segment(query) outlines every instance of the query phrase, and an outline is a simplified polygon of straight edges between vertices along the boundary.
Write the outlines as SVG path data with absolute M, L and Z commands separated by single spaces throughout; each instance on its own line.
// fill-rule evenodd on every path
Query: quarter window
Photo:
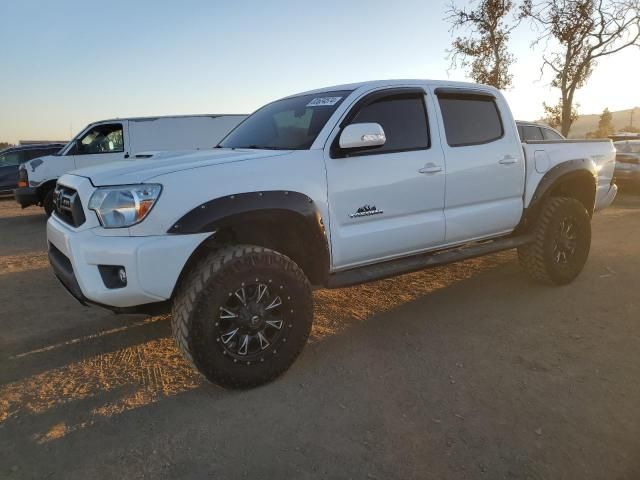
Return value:
M 90 130 L 79 140 L 77 154 L 89 154 L 112 153 L 124 152 L 123 131 L 122 124 L 105 124 L 95 126 Z
M 443 119 L 448 146 L 455 147 L 488 143 L 502 138 L 504 131 L 498 108 L 493 98 L 485 95 L 449 93 L 438 95 L 438 99 Z
M 367 150 L 360 154 L 383 153 L 411 150 L 427 149 L 430 145 L 427 118 L 424 101 L 424 95 L 419 93 L 401 93 L 378 98 L 360 108 L 349 123 L 377 123 L 381 125 L 385 133 L 386 141 L 383 146 Z

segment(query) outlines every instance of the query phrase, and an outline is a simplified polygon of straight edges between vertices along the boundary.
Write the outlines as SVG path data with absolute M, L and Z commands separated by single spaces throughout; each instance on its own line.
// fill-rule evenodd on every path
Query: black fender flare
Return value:
M 516 230 L 521 231 L 531 224 L 537 217 L 544 201 L 556 186 L 567 181 L 587 176 L 593 180 L 594 187 L 593 194 L 594 203 L 597 184 L 597 172 L 595 163 L 589 159 L 573 159 L 561 163 L 553 167 L 546 172 L 539 182 L 529 204 L 525 207 L 522 221 Z M 589 205 L 587 209 L 590 215 L 593 213 L 594 205 Z
M 309 242 L 308 246 L 309 252 L 307 256 L 311 271 L 305 271 L 314 284 L 324 283 L 328 274 L 330 261 L 329 244 L 322 216 L 317 206 L 309 196 L 296 191 L 270 190 L 272 191 L 250 192 L 240 193 L 216 198 L 201 204 L 191 210 L 180 218 L 166 232 L 173 235 L 215 232 L 226 227 L 232 227 L 241 217 L 242 221 L 261 220 L 268 219 L 271 214 L 273 218 L 283 218 L 272 214 L 285 213 L 289 214 L 304 225 L 305 241 Z

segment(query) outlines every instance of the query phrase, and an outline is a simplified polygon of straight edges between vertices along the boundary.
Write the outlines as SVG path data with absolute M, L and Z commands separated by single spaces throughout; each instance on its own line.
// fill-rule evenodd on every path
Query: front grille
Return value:
M 81 201 L 77 191 L 71 188 L 60 185 L 57 185 L 54 191 L 53 198 L 54 211 L 57 217 L 66 223 L 75 227 L 81 226 L 86 220 Z

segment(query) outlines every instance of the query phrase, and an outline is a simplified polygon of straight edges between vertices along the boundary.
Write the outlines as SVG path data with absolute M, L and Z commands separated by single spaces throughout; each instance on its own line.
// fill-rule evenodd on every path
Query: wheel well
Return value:
M 294 211 L 282 210 L 272 210 L 238 214 L 221 220 L 214 234 L 202 243 L 192 254 L 185 265 L 176 285 L 176 289 L 186 273 L 205 256 L 225 246 L 233 244 L 249 244 L 269 248 L 287 256 L 299 266 L 313 285 L 322 285 L 326 283 L 329 267 L 328 246 L 321 218 L 317 218 L 317 225 L 311 225 L 309 219 Z
M 55 188 L 57 180 L 55 179 L 53 180 L 49 180 L 38 186 L 37 190 L 38 196 L 41 202 L 44 201 L 44 198 L 47 192 L 52 189 Z
M 548 196 L 553 197 L 567 197 L 576 199 L 582 203 L 590 216 L 593 215 L 596 191 L 596 184 L 593 175 L 587 172 L 567 175 L 558 179 L 549 190 Z
M 564 174 L 554 179 L 553 177 L 543 178 L 539 184 L 531 204 L 525 210 L 522 220 L 515 230 L 516 234 L 529 231 L 531 227 L 535 224 L 546 199 L 553 197 L 567 197 L 575 199 L 581 202 L 591 217 L 594 211 L 596 190 L 596 182 L 594 174 L 587 170 L 575 170 Z

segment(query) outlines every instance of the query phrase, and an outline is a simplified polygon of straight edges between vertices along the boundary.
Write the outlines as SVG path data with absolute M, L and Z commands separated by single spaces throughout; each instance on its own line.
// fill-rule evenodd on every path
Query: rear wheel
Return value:
M 175 340 L 183 353 L 208 380 L 228 388 L 249 388 L 269 382 L 287 370 L 295 360 L 306 343 L 311 329 L 313 317 L 313 303 L 310 285 L 300 268 L 289 258 L 272 250 L 255 246 L 242 245 L 224 248 L 209 255 L 188 273 L 177 292 L 173 308 L 172 329 Z
M 54 189 L 52 188 L 45 193 L 43 200 L 43 207 L 45 211 L 46 217 L 50 217 L 54 209 L 53 200 Z
M 532 243 L 519 248 L 518 253 L 520 262 L 527 274 L 536 280 L 546 283 L 562 285 L 569 283 L 577 277 L 584 267 L 589 253 L 591 241 L 591 231 L 590 216 L 582 204 L 575 199 L 563 197 L 552 197 L 547 200 L 543 206 L 533 231 L 535 239 Z

